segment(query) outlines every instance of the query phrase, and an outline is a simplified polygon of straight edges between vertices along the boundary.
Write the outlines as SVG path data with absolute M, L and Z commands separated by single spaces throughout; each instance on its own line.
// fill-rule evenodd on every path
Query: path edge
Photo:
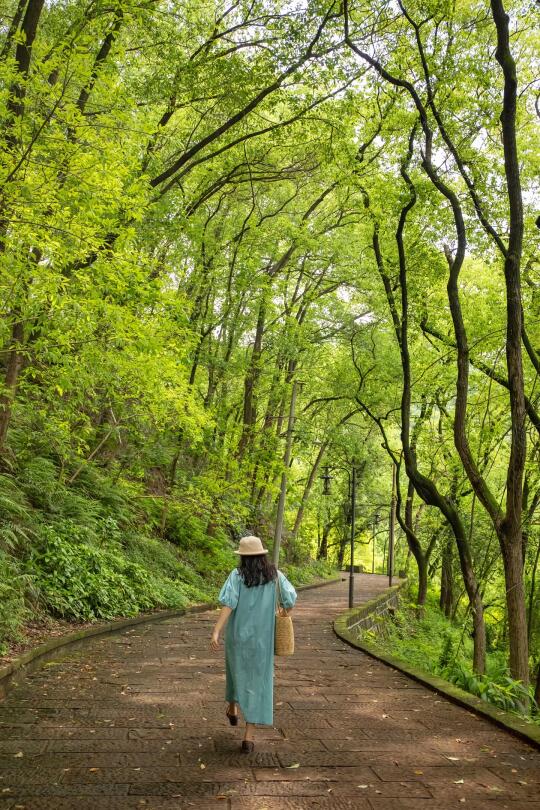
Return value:
M 368 642 L 360 641 L 349 628 L 349 624 L 356 614 L 367 615 L 369 606 L 372 610 L 398 586 L 393 586 L 372 600 L 356 608 L 350 609 L 336 618 L 333 623 L 333 629 L 336 635 L 350 646 L 363 652 L 371 657 L 404 674 L 452 702 L 488 719 L 492 722 L 537 748 L 540 749 L 540 729 L 533 726 L 513 715 L 487 703 L 443 679 L 427 673 L 420 669 L 410 666 L 403 660 L 380 652 L 376 647 Z
M 103 623 L 98 626 L 81 629 L 49 640 L 27 651 L 13 660 L 7 665 L 0 666 L 0 701 L 6 697 L 10 689 L 18 684 L 14 679 L 17 675 L 32 671 L 50 660 L 58 650 L 83 642 L 88 638 L 115 633 L 125 628 L 148 622 L 160 621 L 180 617 L 184 615 L 216 609 L 219 605 L 215 600 L 182 608 L 163 610 L 147 613 Z M 297 591 L 306 590 L 336 583 L 341 581 L 342 577 L 326 580 L 296 587 Z

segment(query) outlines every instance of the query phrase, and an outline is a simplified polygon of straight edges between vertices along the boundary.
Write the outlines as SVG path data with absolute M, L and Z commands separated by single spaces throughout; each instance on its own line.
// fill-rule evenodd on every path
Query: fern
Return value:
M 41 457 L 36 457 L 29 460 L 21 469 L 19 478 L 21 487 L 34 507 L 53 513 L 57 513 L 61 511 L 63 500 L 63 487 L 59 484 L 57 470 L 53 462 L 49 459 Z
M 449 665 L 454 653 L 454 639 L 452 634 L 447 631 L 444 635 L 444 640 L 437 664 L 437 668 L 442 671 L 442 670 Z
M 15 560 L 0 550 L 0 655 L 6 650 L 8 641 L 18 638 L 18 630 L 28 614 L 24 596 L 29 579 L 19 569 Z

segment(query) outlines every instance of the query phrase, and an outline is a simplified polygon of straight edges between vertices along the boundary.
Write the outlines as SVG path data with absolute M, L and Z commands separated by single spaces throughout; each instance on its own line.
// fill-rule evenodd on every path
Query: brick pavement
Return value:
M 28 676 L 0 705 L 0 810 L 172 810 L 222 808 L 229 810 L 445 810 L 452 807 L 475 810 L 540 810 L 540 752 L 464 709 L 454 705 L 388 667 L 345 645 L 333 634 L 331 620 L 347 606 L 347 582 L 301 592 L 295 614 L 297 652 L 291 659 L 276 659 L 275 728 L 261 728 L 254 754 L 239 754 L 242 731 L 229 726 L 224 716 L 224 656 L 210 653 L 208 641 L 216 613 L 208 612 L 133 627 L 113 636 L 92 639 Z M 357 578 L 358 601 L 364 601 L 384 589 L 386 578 L 360 574 Z

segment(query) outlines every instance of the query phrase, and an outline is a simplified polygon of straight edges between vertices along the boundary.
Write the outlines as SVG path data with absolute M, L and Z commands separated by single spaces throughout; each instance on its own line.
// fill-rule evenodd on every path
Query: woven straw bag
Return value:
M 278 575 L 276 588 L 277 588 L 276 608 L 275 619 L 275 639 L 274 652 L 276 656 L 285 656 L 294 654 L 294 631 L 291 617 L 286 614 L 285 610 L 281 606 L 281 596 L 279 582 L 279 575 Z

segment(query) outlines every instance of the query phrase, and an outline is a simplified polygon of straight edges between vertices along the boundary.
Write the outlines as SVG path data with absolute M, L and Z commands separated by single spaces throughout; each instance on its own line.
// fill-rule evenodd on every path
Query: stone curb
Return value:
M 0 667 L 0 700 L 4 699 L 11 686 L 17 684 L 13 679 L 18 672 L 29 672 L 50 660 L 58 649 L 80 643 L 89 638 L 101 635 L 107 635 L 138 624 L 175 618 L 188 614 L 202 612 L 214 609 L 219 606 L 217 602 L 210 602 L 190 606 L 186 608 L 165 610 L 135 616 L 104 623 L 98 626 L 86 628 L 61 636 L 53 638 L 27 651 L 8 664 Z M 341 577 L 322 581 L 303 586 L 298 586 L 297 591 L 320 587 L 341 581 Z
M 364 612 L 367 606 L 375 607 L 384 599 L 383 594 L 358 608 L 354 608 L 339 616 L 333 623 L 333 629 L 337 636 L 351 646 L 364 652 L 371 657 L 401 672 L 435 692 L 445 697 L 450 701 L 486 718 L 514 735 L 519 737 L 540 750 L 540 729 L 522 720 L 510 713 L 497 708 L 441 678 L 427 673 L 417 668 L 410 666 L 402 660 L 380 652 L 376 646 L 364 641 L 360 641 L 350 629 L 347 623 L 353 613 L 359 614 L 360 610 Z M 401 587 L 404 583 L 385 591 L 385 599 L 395 587 Z

